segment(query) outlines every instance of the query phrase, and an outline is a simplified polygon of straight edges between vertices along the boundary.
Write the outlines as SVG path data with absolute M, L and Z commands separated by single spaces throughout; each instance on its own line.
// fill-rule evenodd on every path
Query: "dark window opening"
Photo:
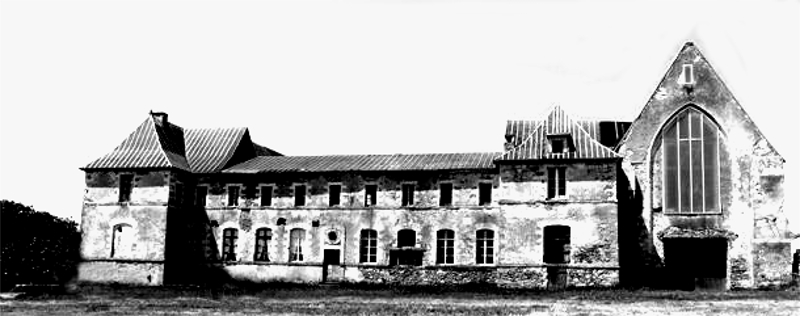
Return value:
M 329 206 L 336 206 L 340 205 L 341 185 L 335 184 L 329 186 Z
M 479 183 L 479 205 L 483 206 L 486 205 L 490 205 L 492 200 L 491 198 L 492 184 L 490 183 Z
M 371 184 L 369 184 L 365 186 L 365 206 L 367 207 L 371 206 L 375 206 L 377 202 L 377 185 Z
M 566 196 L 566 167 L 557 167 L 555 168 L 548 168 L 548 199 L 551 199 Z
M 565 148 L 564 139 L 560 138 L 553 138 L 555 139 L 551 139 L 551 152 L 556 153 L 563 153 Z
M 175 186 L 175 190 L 174 201 L 176 205 L 182 205 L 184 201 L 183 198 L 184 198 L 184 194 L 183 185 L 180 183 L 176 183 Z
M 404 229 L 397 232 L 398 237 L 397 246 L 398 248 L 409 247 L 414 247 L 416 244 L 416 231 L 409 229 Z
M 486 229 L 476 231 L 476 264 L 494 264 L 494 231 Z
M 207 196 L 208 188 L 204 186 L 197 186 L 196 189 L 195 201 L 195 205 L 201 207 L 205 207 L 206 205 Z
M 414 204 L 414 194 L 415 188 L 414 184 L 403 184 L 402 187 L 402 206 L 409 206 Z
M 272 186 L 261 186 L 261 198 L 260 205 L 268 207 L 272 205 L 272 198 L 273 190 Z
M 238 230 L 234 228 L 228 228 L 223 230 L 223 250 L 222 248 L 223 261 L 236 261 L 236 244 L 238 237 Z
M 437 231 L 437 241 L 436 264 L 454 264 L 454 231 L 452 230 L 445 229 Z
M 272 238 L 272 233 L 271 229 L 267 228 L 261 228 L 256 231 L 256 246 L 255 250 L 254 261 L 258 261 L 269 262 L 269 242 Z
M 439 205 L 442 206 L 448 206 L 452 205 L 452 201 L 453 187 L 452 183 L 440 183 L 440 196 Z
M 422 249 L 415 248 L 416 244 L 416 231 L 409 229 L 405 229 L 398 231 L 397 237 L 397 249 L 393 249 L 390 253 L 390 265 L 402 265 L 421 266 L 424 250 Z
M 133 174 L 121 174 L 119 182 L 119 193 L 118 202 L 129 202 L 130 200 L 133 184 Z
M 290 253 L 289 262 L 303 262 L 303 257 L 302 246 L 305 240 L 305 230 L 297 228 L 290 230 Z
M 296 185 L 294 189 L 295 206 L 303 206 L 305 205 L 306 195 L 307 194 L 306 187 L 305 185 Z
M 569 226 L 560 225 L 544 226 L 544 252 L 543 261 L 546 263 L 570 263 L 570 255 L 571 249 L 570 242 L 571 235 Z
M 238 206 L 238 201 L 240 193 L 240 187 L 238 186 L 229 186 L 228 189 L 228 206 Z
M 364 263 L 373 263 L 377 262 L 377 232 L 374 230 L 368 229 L 361 231 L 359 252 L 360 258 L 359 262 Z

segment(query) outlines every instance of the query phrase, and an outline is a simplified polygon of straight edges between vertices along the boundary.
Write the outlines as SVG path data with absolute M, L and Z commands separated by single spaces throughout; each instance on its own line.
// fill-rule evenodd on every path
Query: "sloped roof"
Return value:
M 83 169 L 135 168 L 177 168 L 185 170 L 190 170 L 189 164 L 184 153 L 184 145 L 183 130 L 178 126 L 171 124 L 157 124 L 153 117 L 149 117 L 142 124 L 111 152 L 85 166 Z
M 488 153 L 449 153 L 415 154 L 369 155 L 341 155 L 319 156 L 267 156 L 257 157 L 245 162 L 223 170 L 224 173 L 254 173 L 277 172 L 320 172 L 343 171 L 389 171 L 412 170 L 452 170 L 475 169 L 494 169 L 493 159 L 501 153 L 486 152 Z
M 168 168 L 176 168 L 197 173 L 208 173 L 219 172 L 228 164 L 239 146 L 244 146 L 252 148 L 249 158 L 261 155 L 279 155 L 281 154 L 266 147 L 255 144 L 250 141 L 247 128 L 242 127 L 228 128 L 193 128 L 185 129 L 171 123 L 160 124 L 153 117 L 149 117 L 113 151 L 90 163 L 82 169 Z
M 520 140 L 515 147 L 499 156 L 497 161 L 520 160 L 563 159 L 604 159 L 621 157 L 613 151 L 599 142 L 599 132 L 592 127 L 598 125 L 594 123 L 582 123 L 573 120 L 557 105 L 548 115 L 546 119 L 538 122 L 534 121 L 511 121 L 516 122 L 507 127 L 507 135 L 514 135 Z M 575 152 L 563 153 L 552 153 L 548 151 L 547 135 L 563 135 L 565 134 L 571 135 L 575 148 Z M 584 126 L 592 130 L 592 132 L 587 131 Z
M 610 148 L 614 148 L 619 141 L 630 126 L 632 122 L 619 121 L 597 120 L 589 120 L 583 119 L 581 120 L 573 120 L 579 125 L 588 133 L 591 138 Z M 540 120 L 507 120 L 506 129 L 505 135 L 508 140 L 510 135 L 512 143 L 515 147 L 523 142 L 542 121 Z

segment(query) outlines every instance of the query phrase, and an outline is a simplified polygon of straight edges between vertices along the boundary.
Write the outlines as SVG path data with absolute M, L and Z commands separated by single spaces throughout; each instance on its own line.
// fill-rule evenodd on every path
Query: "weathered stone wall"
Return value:
M 790 284 L 792 280 L 791 271 L 792 254 L 791 249 L 791 243 L 782 241 L 776 242 L 758 242 L 753 245 L 753 265 L 754 285 L 757 287 L 778 287 Z
M 100 281 L 104 278 L 111 282 L 130 282 L 138 284 L 161 284 L 163 270 L 158 262 L 164 261 L 167 214 L 167 203 L 169 199 L 169 190 L 170 172 L 140 172 L 86 172 L 86 191 L 83 205 L 81 225 L 82 236 L 81 251 L 82 258 L 87 261 L 81 265 L 80 280 Z M 134 174 L 133 185 L 129 202 L 119 202 L 119 175 L 124 173 Z M 124 225 L 124 240 L 115 246 L 114 254 L 112 258 L 113 230 L 114 225 Z M 123 262 L 118 265 L 112 260 L 119 260 Z M 151 281 L 144 281 L 147 274 Z M 96 262 L 93 260 L 110 260 Z M 118 273 L 114 269 L 120 269 Z
M 163 284 L 163 263 L 159 262 L 123 261 L 85 261 L 79 264 L 78 271 L 78 280 L 86 282 L 113 283 L 143 285 L 150 285 L 154 286 Z
M 436 251 L 436 232 L 441 229 L 452 229 L 455 233 L 455 265 L 475 265 L 476 230 L 484 228 L 495 230 L 495 264 L 541 264 L 543 259 L 543 228 L 548 225 L 570 225 L 572 232 L 571 243 L 574 256 L 573 263 L 606 266 L 617 266 L 616 204 L 612 203 L 592 204 L 563 204 L 511 205 L 499 207 L 446 208 L 421 210 L 393 209 L 324 210 L 320 209 L 207 209 L 208 219 L 216 224 L 213 228 L 217 248 L 222 246 L 222 231 L 227 228 L 239 229 L 237 244 L 237 261 L 246 262 L 253 260 L 255 248 L 255 233 L 258 228 L 270 228 L 273 234 L 269 249 L 270 261 L 280 263 L 288 261 L 289 233 L 294 228 L 304 228 L 307 237 L 303 246 L 305 262 L 322 262 L 322 248 L 332 248 L 324 244 L 328 231 L 335 231 L 342 236 L 341 243 L 335 247 L 343 252 L 343 262 L 350 264 L 358 263 L 360 233 L 362 229 L 375 229 L 378 234 L 377 265 L 389 264 L 389 250 L 397 245 L 397 232 L 402 229 L 414 229 L 417 234 L 417 247 L 424 249 L 423 265 L 435 265 Z M 285 220 L 285 225 L 278 224 L 281 219 Z
M 728 287 L 754 287 L 753 265 L 760 254 L 753 247 L 762 239 L 785 241 L 791 234 L 782 206 L 783 159 L 773 149 L 695 47 L 688 46 L 679 55 L 652 97 L 630 129 L 620 146 L 619 153 L 625 157 L 623 165 L 629 186 L 631 201 L 626 201 L 621 213 L 642 217 L 645 231 L 651 237 L 642 240 L 638 248 L 646 252 L 652 249 L 653 255 L 663 258 L 663 243 L 657 238 L 652 237 L 670 227 L 689 229 L 713 228 L 732 232 L 738 236 L 730 241 L 728 252 Z M 665 123 L 687 106 L 692 106 L 703 112 L 719 126 L 721 132 L 719 153 L 721 214 L 698 215 L 668 214 L 663 213 L 661 197 L 662 191 L 660 134 Z M 689 86 L 684 85 L 678 80 L 684 64 L 693 64 L 695 83 Z M 640 264 L 656 265 L 661 263 L 640 259 Z
M 498 194 L 503 203 L 530 203 L 547 201 L 548 183 L 548 168 L 555 167 L 566 167 L 566 197 L 560 200 L 571 202 L 616 202 L 616 161 L 611 160 L 578 162 L 521 164 L 504 164 L 499 166 L 500 178 L 500 186 Z
M 261 186 L 272 186 L 273 190 L 270 208 L 294 208 L 294 187 L 298 184 L 304 184 L 307 190 L 305 208 L 329 208 L 329 184 L 341 184 L 340 204 L 337 208 L 363 208 L 365 204 L 365 185 L 370 184 L 377 185 L 377 207 L 397 208 L 402 206 L 402 183 L 413 183 L 415 187 L 414 203 L 411 207 L 438 207 L 440 194 L 439 183 L 446 182 L 453 184 L 452 203 L 453 207 L 464 206 L 474 206 L 478 204 L 478 183 L 485 182 L 493 184 L 492 201 L 496 201 L 499 197 L 497 191 L 496 171 L 492 170 L 463 172 L 399 172 L 325 173 L 306 173 L 272 174 L 261 177 L 238 176 L 234 175 L 200 177 L 199 184 L 210 187 L 206 203 L 208 208 L 220 208 L 228 206 L 227 185 L 241 185 L 238 201 L 239 206 L 261 207 Z

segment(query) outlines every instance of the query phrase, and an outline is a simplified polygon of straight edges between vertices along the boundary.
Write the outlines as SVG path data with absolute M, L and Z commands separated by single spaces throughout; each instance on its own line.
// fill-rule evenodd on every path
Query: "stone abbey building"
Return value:
M 686 43 L 638 117 L 631 122 L 586 120 L 555 106 L 547 116 L 507 122 L 503 152 L 372 155 L 286 156 L 254 142 L 246 128 L 183 128 L 169 121 L 166 113 L 152 113 L 115 149 L 84 167 L 86 186 L 82 215 L 82 261 L 78 272 L 81 281 L 160 285 L 233 280 L 249 282 L 356 282 L 398 284 L 453 284 L 474 283 L 516 287 L 609 286 L 669 286 L 681 288 L 748 288 L 789 282 L 791 275 L 790 231 L 783 207 L 783 159 L 772 147 L 694 45 Z

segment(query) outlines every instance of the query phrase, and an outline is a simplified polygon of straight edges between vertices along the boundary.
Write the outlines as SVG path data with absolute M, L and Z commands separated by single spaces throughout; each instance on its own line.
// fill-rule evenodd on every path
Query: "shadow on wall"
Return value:
M 664 287 L 666 280 L 663 261 L 657 252 L 653 243 L 652 234 L 648 229 L 643 214 L 644 207 L 643 200 L 643 193 L 637 179 L 631 184 L 619 164 L 618 169 L 618 188 L 619 206 L 618 219 L 619 231 L 618 235 L 620 268 L 620 284 L 624 287 L 630 288 L 653 287 Z
M 170 207 L 168 211 L 165 241 L 164 285 L 197 285 L 208 286 L 221 285 L 232 281 L 232 277 L 224 270 L 219 249 L 214 232 L 216 222 L 209 219 L 203 207 L 194 207 L 185 209 Z

